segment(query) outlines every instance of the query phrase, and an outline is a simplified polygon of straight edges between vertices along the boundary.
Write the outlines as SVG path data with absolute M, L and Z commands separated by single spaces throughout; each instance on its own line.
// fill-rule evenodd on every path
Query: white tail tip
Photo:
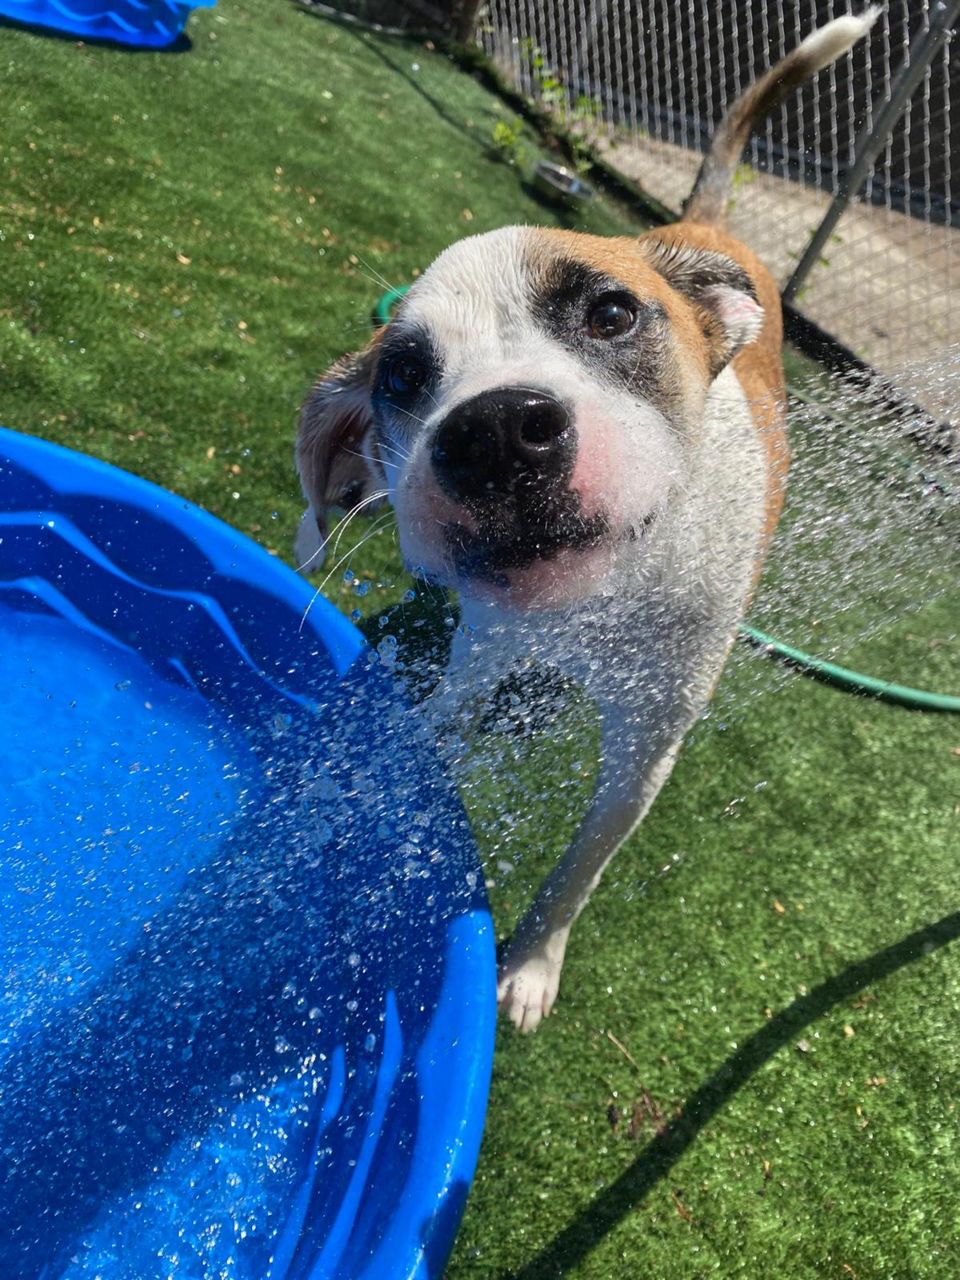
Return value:
M 851 14 L 836 18 L 804 39 L 799 47 L 811 61 L 814 70 L 821 70 L 845 52 L 868 33 L 882 10 L 877 6 L 871 6 L 858 15 Z

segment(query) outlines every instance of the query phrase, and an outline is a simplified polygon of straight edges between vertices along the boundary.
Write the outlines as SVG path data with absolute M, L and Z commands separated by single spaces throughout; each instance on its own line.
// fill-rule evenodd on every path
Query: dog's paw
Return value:
M 522 955 L 512 954 L 509 948 L 499 968 L 497 996 L 499 1009 L 507 1015 L 519 1030 L 532 1032 L 551 1011 L 557 996 L 563 957 L 562 948 L 559 955 L 552 954 L 548 945 Z
M 532 957 L 516 969 L 503 965 L 498 974 L 498 1005 L 501 1011 L 507 1015 L 519 1030 L 532 1032 L 551 1011 L 559 986 L 559 967 L 542 957 Z

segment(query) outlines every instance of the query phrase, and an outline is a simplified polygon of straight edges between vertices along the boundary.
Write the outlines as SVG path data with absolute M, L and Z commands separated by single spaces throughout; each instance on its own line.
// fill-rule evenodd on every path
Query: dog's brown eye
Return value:
M 406 354 L 394 356 L 388 363 L 384 376 L 385 387 L 389 394 L 399 397 L 411 396 L 422 386 L 426 379 L 426 369 L 424 363 L 415 356 Z
M 606 298 L 600 300 L 593 305 L 587 316 L 587 328 L 592 336 L 599 339 L 607 340 L 623 335 L 631 329 L 636 319 L 636 311 L 626 300 L 615 298 Z

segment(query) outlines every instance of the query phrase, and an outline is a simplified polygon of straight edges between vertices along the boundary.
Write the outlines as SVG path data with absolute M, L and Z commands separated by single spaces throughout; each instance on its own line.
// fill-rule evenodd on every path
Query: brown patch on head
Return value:
M 655 301 L 663 307 L 672 327 L 685 351 L 696 361 L 705 373 L 708 367 L 705 341 L 688 304 L 652 265 L 641 248 L 642 240 L 630 237 L 601 237 L 554 229 L 538 229 L 532 234 L 528 251 L 533 280 L 543 279 L 557 258 L 566 258 L 580 262 L 598 273 L 611 277 L 621 283 L 642 301 Z
M 673 333 L 675 358 L 661 373 L 673 383 L 670 389 L 680 403 L 690 404 L 729 360 L 750 404 L 767 456 L 768 476 L 765 536 L 769 541 L 781 509 L 789 452 L 784 425 L 785 392 L 781 356 L 783 336 L 779 291 L 768 271 L 753 253 L 728 234 L 712 226 L 684 223 L 650 231 L 643 236 L 606 238 L 550 229 L 532 231 L 526 246 L 533 283 L 545 279 L 557 258 L 576 259 L 595 271 L 618 280 L 641 300 L 652 299 L 663 307 Z M 763 316 L 748 317 L 750 298 L 759 303 Z M 743 294 L 745 323 L 735 304 L 737 291 Z
M 556 339 L 573 350 L 603 378 L 619 382 L 626 390 L 654 404 L 679 433 L 685 434 L 697 418 L 710 377 L 710 358 L 706 338 L 691 306 L 650 263 L 635 238 L 605 238 L 543 229 L 529 233 L 526 249 L 529 286 L 533 296 L 535 314 Z M 633 331 L 611 343 L 590 341 L 588 317 L 591 306 L 606 298 L 616 301 L 636 302 L 637 322 Z
M 534 292 L 562 268 L 571 273 L 578 268 L 601 288 L 623 287 L 647 310 L 654 308 L 665 321 L 663 351 L 660 368 L 655 371 L 666 399 L 687 406 L 688 414 L 702 397 L 706 385 L 722 370 L 738 350 L 758 336 L 764 318 L 752 274 L 735 259 L 716 248 L 679 238 L 652 234 L 635 239 L 623 237 L 609 239 L 555 231 L 540 231 L 530 234 L 528 255 Z M 653 349 L 639 348 L 640 368 Z

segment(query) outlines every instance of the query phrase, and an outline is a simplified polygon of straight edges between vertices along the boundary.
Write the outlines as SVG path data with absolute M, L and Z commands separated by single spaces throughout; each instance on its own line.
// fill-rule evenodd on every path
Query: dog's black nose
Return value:
M 494 499 L 514 492 L 519 487 L 533 485 L 554 487 L 565 483 L 572 472 L 576 448 L 575 434 L 567 407 L 543 391 L 521 388 L 498 388 L 482 393 L 457 406 L 440 425 L 432 448 L 432 464 L 442 490 L 459 501 Z

